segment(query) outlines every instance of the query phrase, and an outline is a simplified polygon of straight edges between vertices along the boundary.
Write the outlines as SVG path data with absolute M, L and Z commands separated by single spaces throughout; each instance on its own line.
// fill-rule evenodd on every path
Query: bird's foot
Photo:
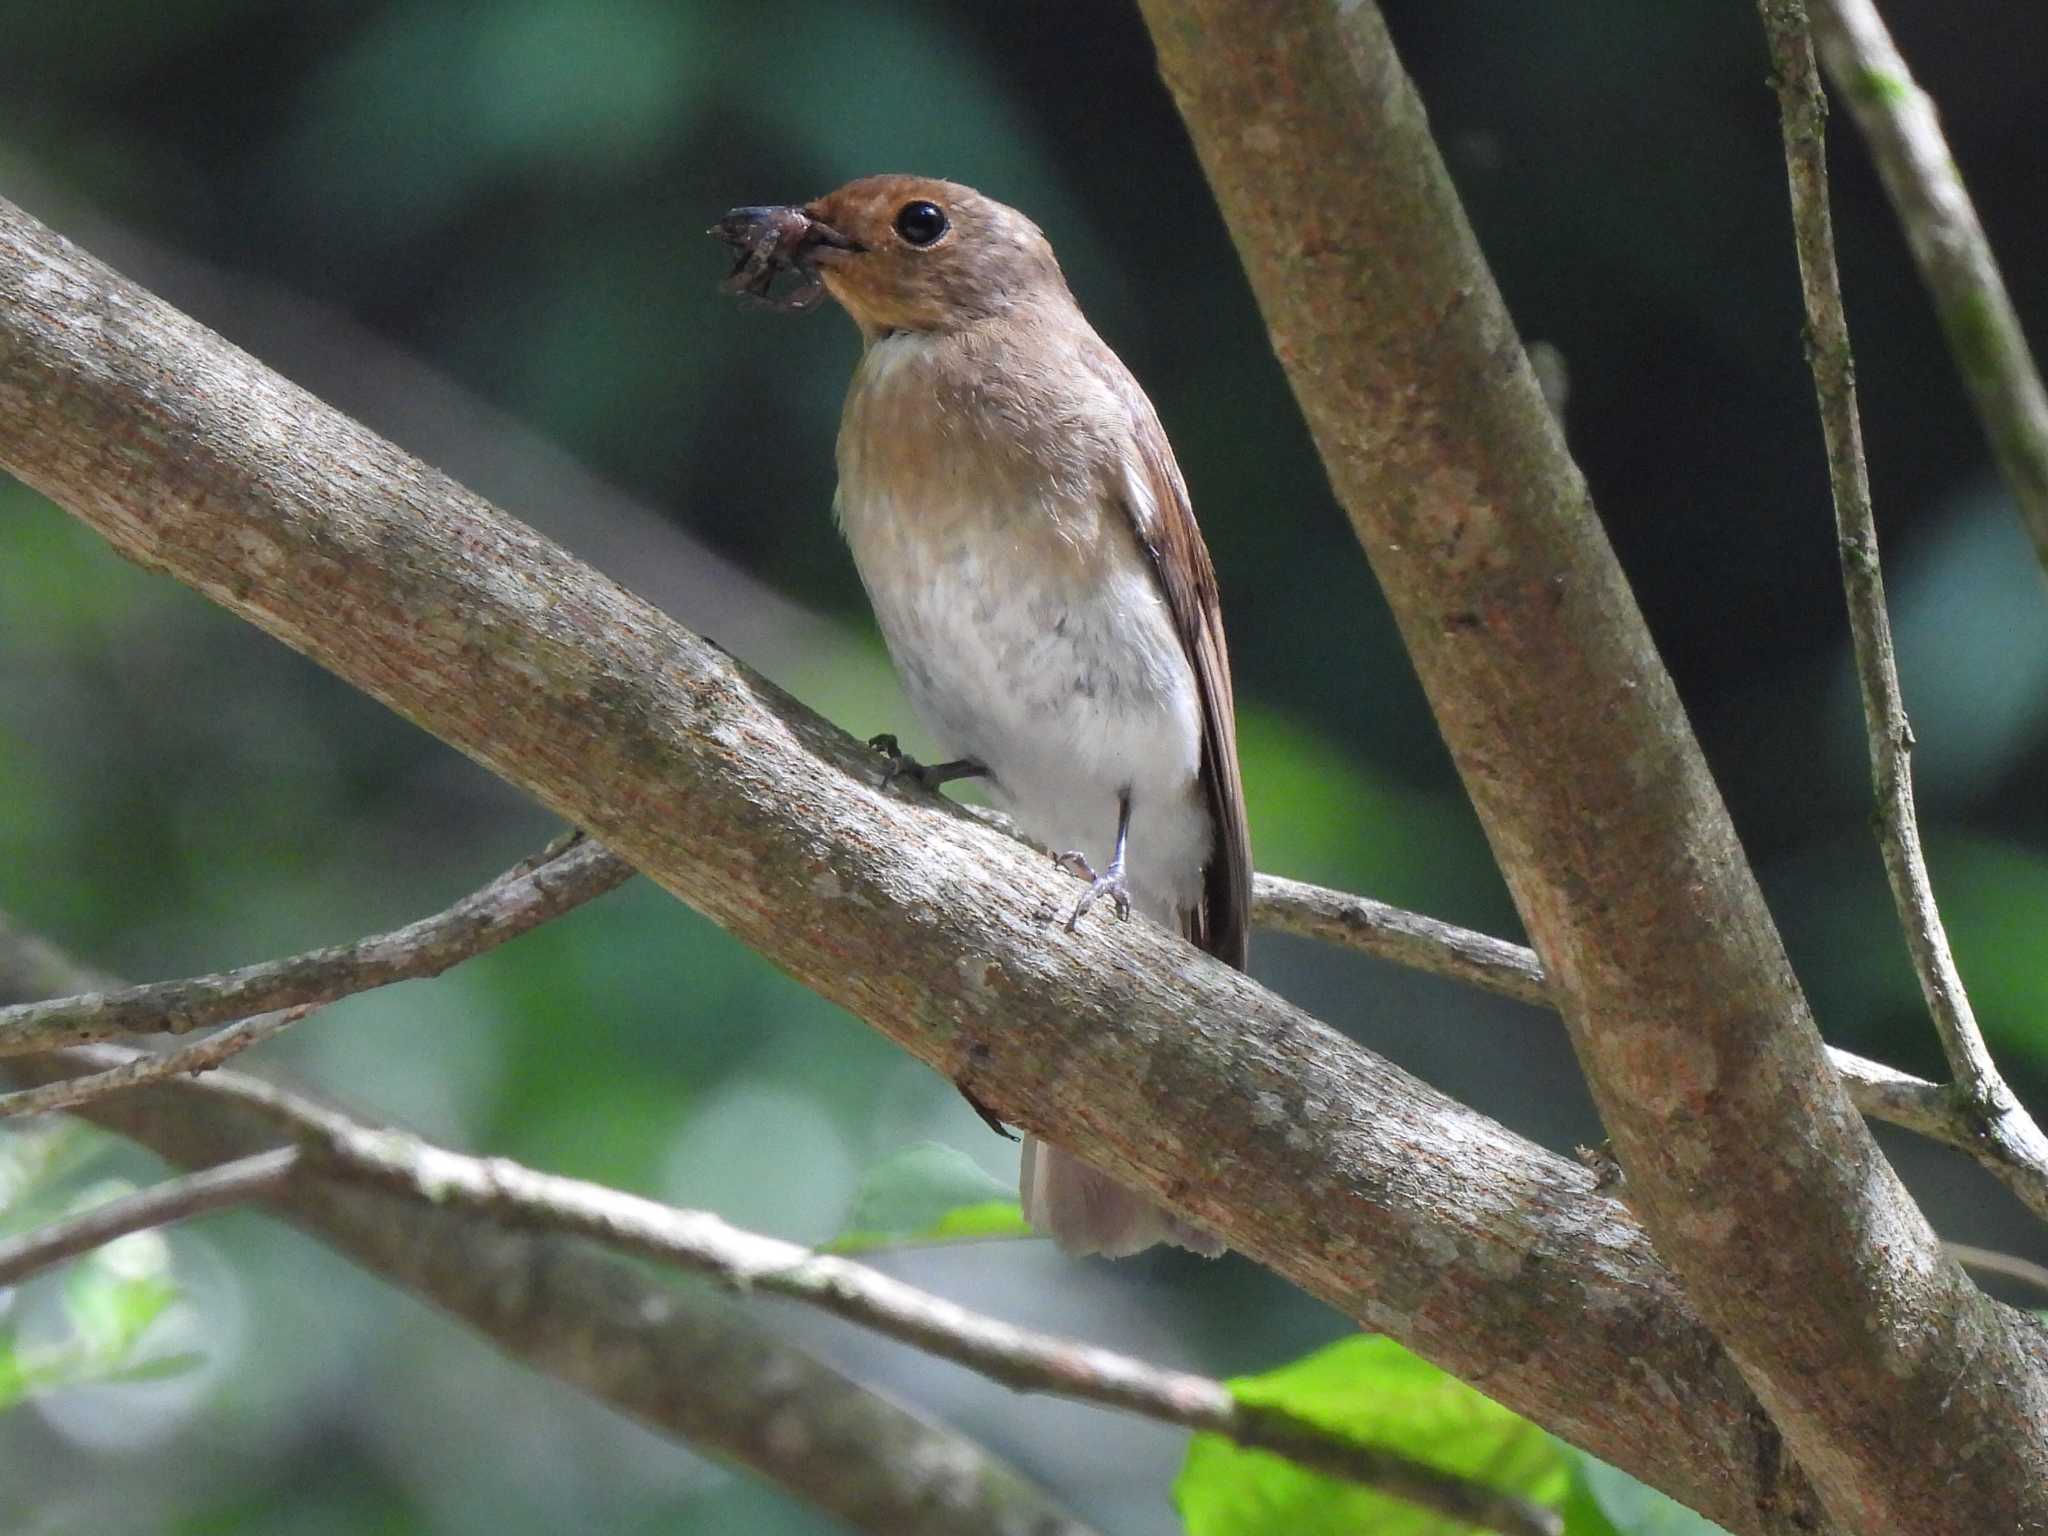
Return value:
M 905 779 L 925 790 L 935 792 L 946 783 L 965 778 L 986 776 L 988 771 L 985 765 L 974 759 L 963 758 L 928 766 L 902 751 L 896 736 L 885 733 L 869 738 L 868 745 L 888 759 L 881 785 L 886 789 Z
M 1067 931 L 1075 932 L 1078 923 L 1100 898 L 1109 897 L 1120 920 L 1129 918 L 1131 908 L 1131 899 L 1122 858 L 1114 859 L 1108 868 L 1098 876 L 1084 854 L 1077 850 L 1054 856 L 1054 864 L 1089 882 L 1090 889 L 1079 898 L 1065 924 Z

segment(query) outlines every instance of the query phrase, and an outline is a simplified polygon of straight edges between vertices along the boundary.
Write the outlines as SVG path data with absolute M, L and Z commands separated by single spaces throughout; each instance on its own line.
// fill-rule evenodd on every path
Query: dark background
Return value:
M 1051 236 L 1084 307 L 1160 405 L 1224 581 L 1257 863 L 1511 934 L 1515 919 L 1350 530 L 1330 496 L 1134 12 L 1120 5 L 749 4 L 719 0 L 114 0 L 75 7 L 0 0 L 0 193 L 654 599 L 861 735 L 909 725 L 829 515 L 833 424 L 857 342 L 844 319 L 748 313 L 715 292 L 725 257 L 701 231 L 730 204 L 800 200 L 877 169 L 962 179 L 1027 210 Z M 1558 347 L 1569 366 L 1568 432 L 1833 1042 L 1926 1074 L 1940 1072 L 1869 835 L 1867 774 L 1799 316 L 1773 96 L 1755 15 L 1740 3 L 1408 4 L 1386 7 L 1483 245 L 1526 337 Z M 455 754 L 183 589 L 129 567 L 37 496 L 0 484 L 0 909 L 132 977 L 183 975 L 339 939 L 430 911 L 545 841 L 548 819 Z M 240 1216 L 173 1238 L 205 1367 L 170 1384 L 68 1393 L 0 1419 L 0 1486 L 22 1531 L 826 1531 L 825 1520 L 579 1402 L 290 1234 Z M 1008 1178 L 1012 1158 L 931 1075 L 643 883 L 444 981 L 364 998 L 308 1024 L 272 1056 L 351 1103 L 459 1143 L 693 1204 L 805 1241 L 839 1230 L 861 1168 L 908 1141 L 947 1140 Z M 2015 1086 L 2047 1107 L 2048 603 L 1848 114 L 1832 141 L 1837 225 L 1932 866 L 1967 982 Z M 1220 1374 L 1262 1369 L 1343 1331 L 1340 1320 L 1237 1259 L 1077 1266 L 1014 1242 L 886 1260 L 898 1273 L 995 1311 Z M 1555 1020 L 1299 943 L 1262 939 L 1258 975 L 1429 1079 L 1558 1148 L 1599 1135 Z M 2032 335 L 2048 333 L 2048 138 L 2037 5 L 1914 0 L 1888 7 L 1901 47 L 1933 94 Z M 1116 1534 L 1166 1532 L 1178 1436 L 984 1387 L 955 1370 L 791 1313 L 786 1327 L 995 1444 Z M 1945 1235 L 2040 1255 L 2047 1246 L 1999 1188 L 1956 1157 L 1886 1138 Z

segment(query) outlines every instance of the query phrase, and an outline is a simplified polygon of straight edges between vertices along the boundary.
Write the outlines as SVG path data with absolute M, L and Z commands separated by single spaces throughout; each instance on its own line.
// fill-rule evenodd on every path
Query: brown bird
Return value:
M 1081 314 L 1043 233 L 1025 216 L 960 184 L 891 174 L 860 179 L 804 207 L 734 209 L 713 231 L 742 252 L 727 287 L 766 299 L 781 272 L 802 277 L 786 308 L 813 302 L 818 284 L 857 322 L 864 342 L 839 431 L 836 511 L 912 707 L 953 762 L 902 767 L 928 785 L 978 775 L 1017 824 L 1090 882 L 1067 926 L 1102 898 L 1167 925 L 1237 968 L 1245 966 L 1251 866 L 1234 727 L 1232 689 L 1214 572 L 1174 458 L 1151 401 Z M 1021 1194 L 1026 1217 L 1070 1253 L 1124 1256 L 1165 1240 L 1214 1256 L 1223 1244 L 1058 1148 L 1025 1138 Z

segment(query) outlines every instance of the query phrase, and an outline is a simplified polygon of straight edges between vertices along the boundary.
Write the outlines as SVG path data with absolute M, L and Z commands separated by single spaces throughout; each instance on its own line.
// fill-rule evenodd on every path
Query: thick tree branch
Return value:
M 85 1108 L 85 1116 L 179 1164 L 221 1172 L 263 1158 L 290 1156 L 296 1165 L 288 1182 L 270 1192 L 268 1206 L 369 1271 L 439 1307 L 529 1365 L 705 1452 L 723 1457 L 875 1536 L 1097 1536 L 976 1443 L 901 1408 L 699 1294 L 662 1285 L 573 1239 L 515 1230 L 496 1220 L 392 1196 L 276 1145 L 279 1135 L 316 1136 L 332 1112 L 299 1095 L 255 1079 L 224 1073 L 200 1081 L 170 1081 Z M 0 1002 L 25 1001 L 105 984 L 51 947 L 15 929 L 0 914 Z M 102 1045 L 0 1065 L 0 1073 L 26 1078 L 66 1072 L 120 1070 L 135 1053 Z
M 1951 350 L 2043 566 L 2048 568 L 2048 395 L 1930 98 L 1917 86 L 1871 0 L 1813 0 L 1813 26 L 1822 60 L 1870 146 L 1879 173 L 1930 293 Z
M 358 992 L 404 980 L 434 976 L 617 887 L 634 871 L 598 843 L 566 839 L 435 915 L 390 932 L 220 974 L 92 992 L 0 1008 L 0 1057 L 107 1039 L 122 1034 L 183 1033 L 301 1004 L 322 1005 Z
M 1047 1134 L 1177 1208 L 1365 1324 L 1383 1330 L 1568 1439 L 1660 1486 L 1742 1535 L 1813 1528 L 1811 1494 L 1729 1359 L 1698 1321 L 1626 1209 L 1593 1189 L 1591 1176 L 1428 1088 L 1147 922 L 1089 924 L 1070 937 L 1049 922 L 1072 884 L 993 829 L 918 794 L 882 792 L 877 758 L 711 646 L 0 203 L 0 461 L 148 565 L 177 575 L 439 734 L 594 835 L 824 996 L 847 1007 L 1026 1127 Z
M 1979 1140 L 2009 1167 L 2031 1170 L 2037 1184 L 2048 1172 L 2048 1140 L 2002 1079 L 1982 1034 L 1946 938 L 1918 830 L 1910 761 L 1913 741 L 1895 663 L 1855 387 L 1853 360 L 1834 247 L 1825 156 L 1826 109 L 1803 0 L 1760 0 L 1779 98 L 1810 361 L 1824 438 L 1858 676 L 1868 730 L 1880 849 L 1911 958 L 1954 1079 L 1959 1109 L 1977 1123 Z
M 1908 1533 L 2048 1527 L 2048 1387 L 2027 1326 L 1985 1299 L 1943 1252 L 1842 1091 L 1675 692 L 1539 390 L 1376 7 L 1367 0 L 1142 0 L 1161 60 L 1337 492 L 1385 589 L 1441 728 L 1548 973 L 1645 1223 L 1844 1529 Z
M 267 1198 L 280 1190 L 301 1159 L 298 1147 L 283 1147 L 190 1173 L 97 1205 L 0 1242 L 0 1285 L 14 1285 L 42 1270 L 92 1251 L 122 1236 L 187 1220 L 210 1212 Z
M 249 1008 L 304 998 L 307 1008 L 395 981 L 433 975 L 615 888 L 635 873 L 628 863 L 598 843 L 584 840 L 552 847 L 436 916 L 393 932 L 211 976 L 94 990 L 0 1008 L 0 1057 L 131 1033 L 175 1032 L 235 1018 Z M 1364 897 L 1278 876 L 1255 876 L 1255 920 L 1261 927 L 1336 944 L 1412 969 L 1555 1010 L 1539 958 L 1529 948 Z M 2015 1155 L 2024 1149 L 1986 1133 L 1984 1116 L 1959 1103 L 1950 1090 L 1832 1047 L 1829 1053 L 1861 1112 L 1967 1152 L 2007 1183 L 2036 1211 L 2048 1217 L 2048 1171 Z M 208 1069 L 305 1014 L 282 1020 L 251 1020 L 180 1054 L 152 1057 L 106 1073 L 0 1096 L 0 1117 L 70 1108 L 125 1086 Z M 28 969 L 42 950 L 29 935 L 0 946 L 0 962 Z M 78 974 L 53 961 L 51 974 Z M 981 815 L 1007 830 L 1007 819 Z

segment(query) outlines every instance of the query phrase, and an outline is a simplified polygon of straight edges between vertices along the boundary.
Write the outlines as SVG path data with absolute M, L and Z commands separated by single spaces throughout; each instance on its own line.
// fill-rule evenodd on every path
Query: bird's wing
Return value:
M 1201 778 L 1215 828 L 1216 846 L 1204 870 L 1204 901 L 1187 922 L 1187 936 L 1198 946 L 1242 970 L 1246 963 L 1251 907 L 1251 859 L 1241 774 L 1237 756 L 1231 676 L 1214 567 L 1193 515 L 1186 487 L 1155 411 L 1136 384 L 1123 374 L 1135 429 L 1132 460 L 1125 469 L 1124 505 L 1167 600 L 1198 686 L 1203 718 Z

